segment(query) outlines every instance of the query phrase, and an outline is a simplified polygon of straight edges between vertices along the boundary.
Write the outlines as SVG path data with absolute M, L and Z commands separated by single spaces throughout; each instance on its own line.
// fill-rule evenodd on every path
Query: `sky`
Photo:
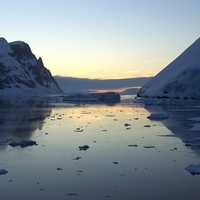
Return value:
M 57 75 L 71 77 L 87 78 L 112 79 L 154 76 L 178 56 L 200 36 L 200 0 L 91 0 L 17 0 L 0 0 L 0 17 L 1 21 L 0 32 L 0 37 L 4 37 L 9 42 L 21 40 L 29 44 L 36 57 L 42 57 L 45 67 L 49 69 L 54 76 Z

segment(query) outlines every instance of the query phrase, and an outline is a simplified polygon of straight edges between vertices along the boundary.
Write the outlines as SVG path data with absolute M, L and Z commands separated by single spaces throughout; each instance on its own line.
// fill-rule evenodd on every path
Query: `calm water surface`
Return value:
M 199 199 L 200 174 L 194 176 L 185 170 L 188 164 L 200 164 L 200 153 L 199 148 L 185 146 L 186 142 L 200 136 L 200 131 L 189 131 L 192 122 L 188 121 L 188 118 L 200 116 L 200 108 L 195 104 L 189 103 L 172 106 L 146 106 L 142 103 L 133 103 L 133 99 L 124 99 L 120 104 L 112 105 L 63 103 L 60 99 L 53 98 L 31 98 L 24 100 L 20 98 L 7 99 L 1 100 L 0 111 L 0 139 L 8 139 L 16 141 L 23 139 L 36 141 L 38 145 L 24 148 L 9 146 L 7 142 L 0 145 L 0 169 L 7 169 L 8 173 L 0 176 L 0 199 L 5 200 L 16 199 L 41 200 L 45 199 L 52 200 L 78 199 L 83 200 L 93 199 L 97 200 L 110 199 L 118 200 L 149 199 L 155 200 L 160 199 L 164 200 L 175 199 L 187 200 L 192 199 Z M 152 121 L 146 118 L 151 114 L 157 112 L 170 115 L 168 119 Z M 79 146 L 88 145 L 89 149 L 80 152 Z

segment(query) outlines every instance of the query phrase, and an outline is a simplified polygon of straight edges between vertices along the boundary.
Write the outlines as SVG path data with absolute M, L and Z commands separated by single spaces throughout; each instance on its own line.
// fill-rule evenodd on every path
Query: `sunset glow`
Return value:
M 21 1 L 11 0 L 1 1 L 1 11 L 0 16 L 2 20 L 1 25 L 1 37 L 6 38 L 8 42 L 20 40 L 24 41 L 29 44 L 36 57 L 42 57 L 46 68 L 48 68 L 54 76 L 57 75 L 71 77 L 87 78 L 110 79 L 127 78 L 149 76 L 154 76 L 165 67 L 193 42 L 199 37 L 200 29 L 199 24 L 200 12 L 199 14 L 200 1 L 194 1 L 170 0 L 166 1 L 152 0 L 148 1 L 126 0 L 103 0 L 99 1 L 87 0 L 60 0 L 56 1 L 50 0 Z
M 106 89 L 108 90 L 105 89 L 101 90 L 89 90 L 90 93 L 95 93 L 96 92 L 100 93 L 109 92 L 113 92 L 120 93 L 128 89 L 139 89 L 142 87 L 128 87 L 124 88 L 119 88 L 110 90 Z

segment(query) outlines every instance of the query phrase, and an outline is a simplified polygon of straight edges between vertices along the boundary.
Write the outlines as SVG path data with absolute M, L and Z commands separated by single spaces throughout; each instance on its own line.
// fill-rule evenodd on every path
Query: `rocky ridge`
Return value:
M 62 93 L 62 91 L 48 69 L 44 65 L 41 57 L 38 58 L 38 60 L 32 52 L 30 47 L 26 42 L 20 41 L 12 42 L 8 43 L 5 38 L 0 38 L 0 93 L 5 93 L 5 94 L 9 93 L 13 94 L 24 93 L 28 94 L 29 93 L 33 94 L 48 93 L 48 94 L 53 93 Z

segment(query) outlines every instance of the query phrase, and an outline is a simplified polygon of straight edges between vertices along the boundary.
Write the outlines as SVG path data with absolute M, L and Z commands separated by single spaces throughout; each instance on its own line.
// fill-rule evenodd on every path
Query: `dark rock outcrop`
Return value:
M 62 91 L 48 69 L 44 65 L 41 58 L 37 59 L 33 53 L 32 53 L 31 49 L 27 43 L 19 41 L 8 43 L 4 38 L 0 38 L 0 93 L 61 93 Z

